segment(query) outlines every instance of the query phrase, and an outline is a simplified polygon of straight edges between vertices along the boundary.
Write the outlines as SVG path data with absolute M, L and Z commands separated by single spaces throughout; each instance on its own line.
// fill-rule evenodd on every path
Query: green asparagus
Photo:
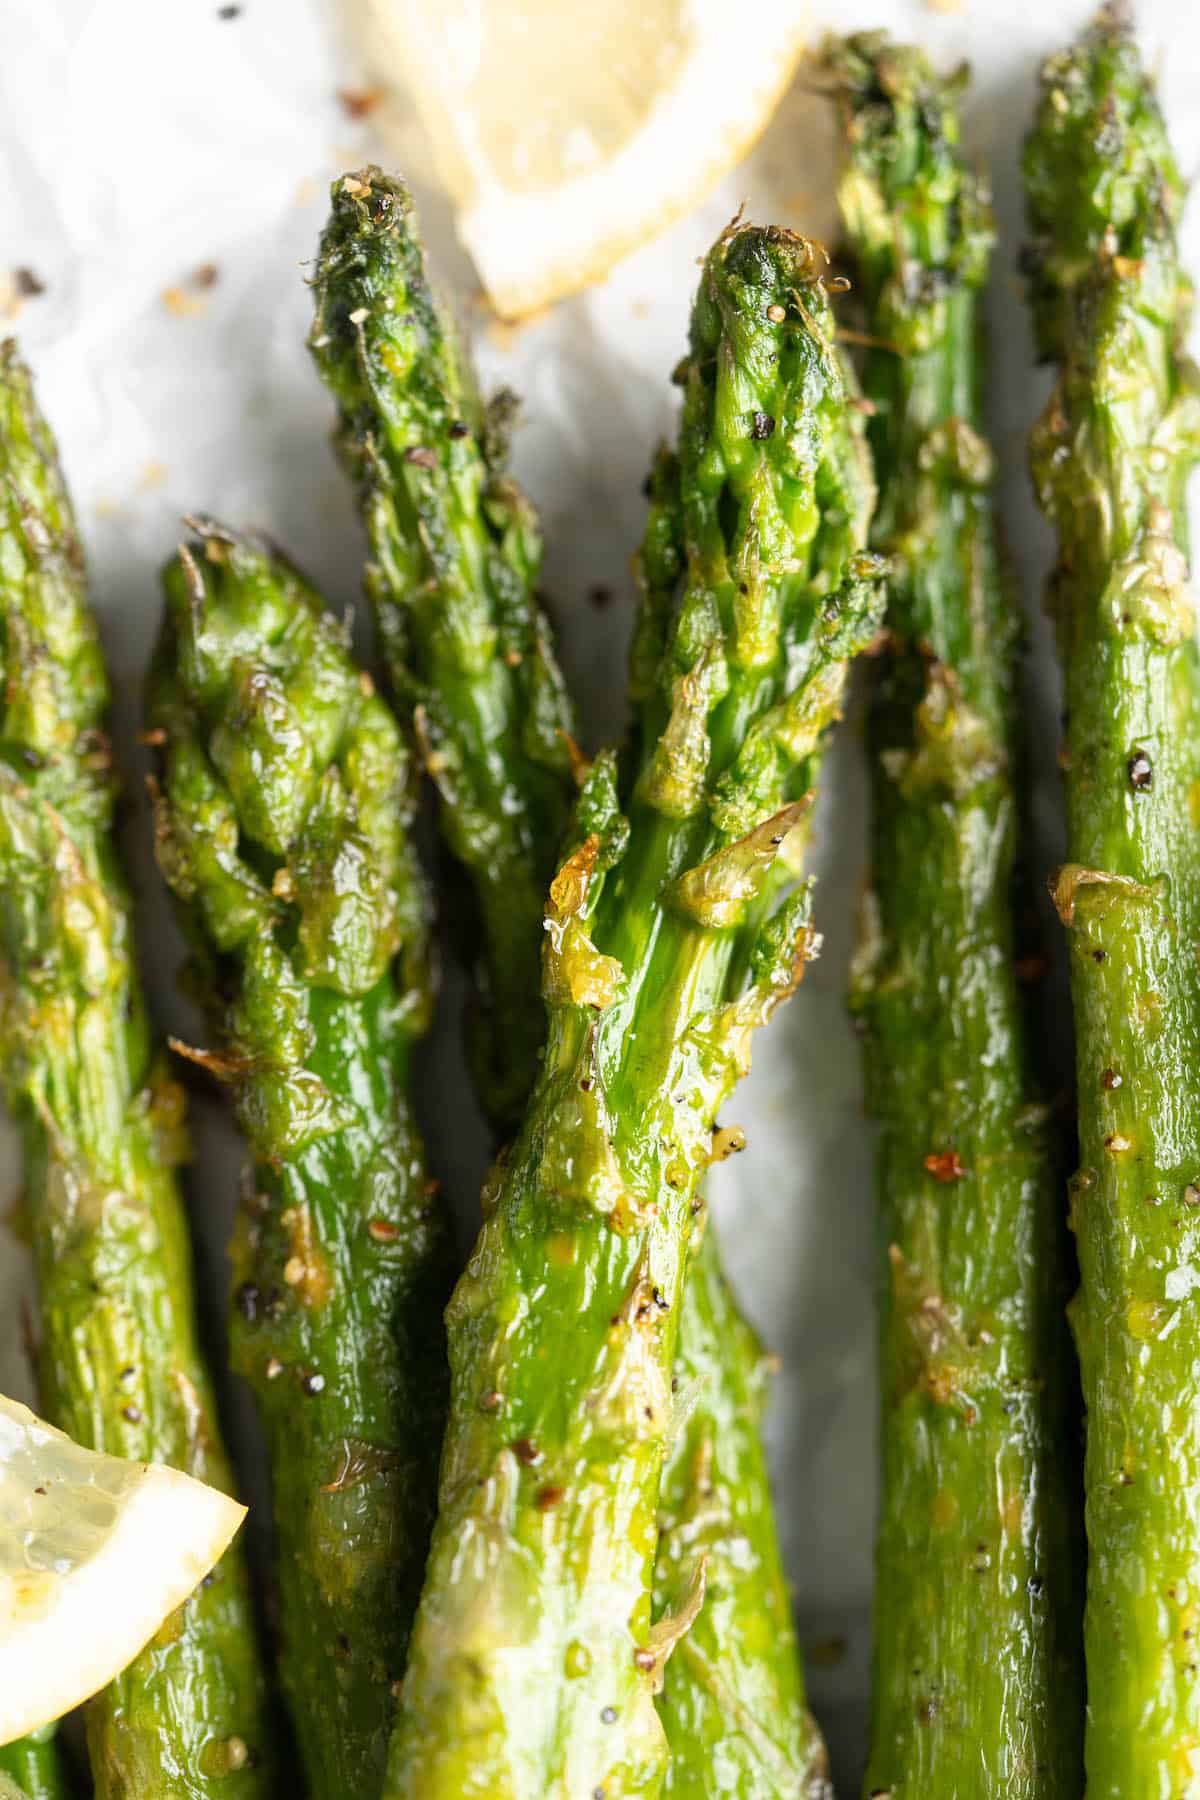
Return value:
M 546 865 L 561 845 L 573 795 L 569 705 L 535 593 L 542 548 L 533 508 L 503 470 L 511 397 L 482 409 L 425 276 L 421 248 L 411 229 L 411 200 L 402 184 L 372 167 L 334 183 L 332 216 L 321 242 L 311 348 L 342 412 L 337 448 L 357 488 L 372 550 L 367 585 L 397 701 L 410 716 L 425 765 L 441 796 L 440 822 L 451 852 L 467 871 L 478 908 L 481 950 L 473 973 L 481 998 L 473 1033 L 474 1073 L 488 1113 L 506 1136 L 518 1126 L 545 1035 L 544 1012 L 529 999 L 538 992 Z
M 706 1561 L 704 1604 L 665 1665 L 659 1708 L 671 1751 L 663 1790 L 664 1800 L 697 1800 L 706 1794 L 736 1800 L 829 1799 L 825 1742 L 806 1706 L 803 1675 L 774 1519 L 761 1428 L 766 1395 L 767 1361 L 751 1327 L 741 1318 L 721 1270 L 715 1235 L 701 1212 L 693 1231 L 673 1372 L 673 1390 L 687 1398 L 663 1468 L 654 1585 L 655 1614 L 663 1616 L 682 1593 L 698 1555 Z M 643 596 L 631 670 L 635 707 L 651 700 L 658 676 L 655 620 L 670 609 L 685 554 L 686 523 L 676 461 L 661 455 L 647 484 L 650 509 L 637 569 Z M 755 904 L 765 916 L 786 869 L 781 857 Z M 745 1136 L 734 1127 L 715 1141 L 714 1157 L 722 1158 L 744 1148 Z M 803 824 L 791 834 L 789 861 L 797 861 L 805 833 Z M 814 778 L 815 761 L 808 757 L 795 773 L 807 784 Z M 753 940 L 753 920 L 741 934 L 743 955 Z
M 886 649 L 877 661 L 868 732 L 873 768 L 872 876 L 853 1004 L 864 1025 L 868 1099 L 880 1125 L 882 1494 L 877 1566 L 872 1732 L 865 1791 L 943 1796 L 1062 1796 L 1081 1793 L 1081 1705 L 1070 1415 L 1072 1354 L 1066 1328 L 1065 1221 L 1056 1159 L 1035 1094 L 1014 965 L 1011 888 L 1016 803 L 1014 701 L 1019 616 L 998 564 L 992 497 L 993 457 L 982 433 L 981 303 L 994 236 L 985 183 L 959 148 L 961 72 L 941 80 L 922 55 L 872 32 L 828 45 L 824 63 L 839 100 L 844 155 L 838 199 L 870 343 L 863 376 L 880 497 L 871 541 L 891 559 Z
M 1072 1311 L 1087 1413 L 1086 1775 L 1089 1800 L 1200 1795 L 1200 1519 L 1200 1367 L 1194 1349 L 1200 1191 L 1200 839 L 1200 671 L 1187 569 L 1186 484 L 1200 444 L 1197 373 L 1181 354 L 1192 293 L 1180 266 L 1177 227 L 1185 192 L 1124 9 L 1108 7 L 1073 50 L 1048 60 L 1024 166 L 1032 241 L 1026 263 L 1039 350 L 1059 366 L 1057 385 L 1032 439 L 1032 467 L 1039 501 L 1058 532 L 1058 563 L 1049 588 L 1066 684 L 1067 863 L 1058 874 L 1054 897 L 1069 935 L 1081 1160 L 1070 1198 L 1082 1280 Z
M 266 1430 L 275 1497 L 284 1682 L 313 1797 L 377 1793 L 432 1521 L 446 1389 L 441 1311 L 452 1283 L 447 1222 L 428 1179 L 407 1096 L 410 1049 L 426 1025 L 431 999 L 424 889 L 410 840 L 414 792 L 410 757 L 395 720 L 351 659 L 344 628 L 283 557 L 204 519 L 166 570 L 167 618 L 151 681 L 148 719 L 162 746 L 162 785 L 156 808 L 159 865 L 182 906 L 196 952 L 192 983 L 204 994 L 221 1042 L 199 1058 L 230 1086 L 257 1165 L 245 1189 L 234 1246 L 233 1363 L 254 1388 Z
M 520 1134 L 486 1186 L 484 1230 L 448 1310 L 452 1385 L 439 1514 L 384 1791 L 409 1797 L 653 1795 L 662 1788 L 666 1746 L 652 1699 L 665 1655 L 700 1599 L 701 1562 L 675 1612 L 651 1625 L 650 1579 L 663 1452 L 676 1420 L 670 1385 L 682 1276 L 698 1181 L 712 1154 L 714 1115 L 747 1058 L 751 1031 L 795 985 L 808 939 L 804 890 L 760 931 L 747 987 L 730 987 L 742 920 L 804 804 L 779 805 L 790 770 L 809 756 L 838 704 L 849 655 L 875 627 L 876 563 L 861 555 L 869 490 L 860 441 L 850 429 L 815 248 L 788 233 L 739 227 L 724 235 L 708 261 L 694 318 L 679 472 L 689 526 L 689 571 L 641 632 L 642 667 L 652 655 L 662 674 L 641 703 L 641 746 L 629 775 L 628 824 L 619 810 L 614 757 L 598 758 L 578 799 L 573 848 L 550 887 L 542 984 L 551 1015 L 547 1052 Z
M 423 728 L 448 843 L 473 878 L 480 918 L 487 1035 L 475 1063 L 483 1102 L 499 1135 L 511 1133 L 534 1083 L 545 1028 L 536 965 L 544 906 L 574 787 L 566 739 L 574 725 L 534 593 L 541 552 L 533 513 L 502 467 L 508 398 L 481 414 L 458 346 L 429 287 L 409 196 L 402 184 L 371 168 L 337 184 L 318 269 L 314 352 L 342 410 L 338 445 L 359 491 L 374 558 L 369 580 L 395 689 L 423 722 L 436 712 L 436 729 Z M 663 1486 L 663 1530 L 656 1598 L 664 1611 L 703 1543 L 707 1559 L 706 1605 L 666 1672 L 662 1708 L 672 1752 L 667 1792 L 779 1795 L 816 1781 L 824 1750 L 808 1716 L 758 1430 L 761 1354 L 717 1268 L 715 1238 L 704 1232 L 697 1271 L 685 1293 L 675 1379 L 696 1400 L 673 1448 Z M 678 553 L 676 513 L 659 508 L 647 544 L 646 569 L 674 586 Z M 498 881 L 492 846 L 516 841 L 522 849 L 518 882 Z M 486 671 L 488 704 L 479 708 L 475 681 Z
M 30 1735 L 24 1739 L 0 1748 L 0 1800 L 67 1800 L 70 1790 L 65 1765 L 57 1739 L 57 1727 L 52 1725 Z
M 220 1487 L 230 1482 L 211 1393 L 195 1337 L 187 1224 L 174 1173 L 184 1147 L 182 1096 L 154 1061 L 133 964 L 129 909 L 112 842 L 113 783 L 103 725 L 108 689 L 70 506 L 50 434 L 37 411 L 28 374 L 11 343 L 0 347 L 0 638 L 4 668 L 0 733 L 0 965 L 3 971 L 0 1058 L 5 1089 L 25 1133 L 27 1199 L 42 1315 L 41 1390 L 48 1417 L 82 1444 L 132 1459 L 165 1461 Z M 242 1561 L 236 1549 L 143 1654 L 89 1706 L 88 1737 L 96 1794 L 129 1800 L 163 1793 L 248 1799 L 273 1791 L 270 1725 Z

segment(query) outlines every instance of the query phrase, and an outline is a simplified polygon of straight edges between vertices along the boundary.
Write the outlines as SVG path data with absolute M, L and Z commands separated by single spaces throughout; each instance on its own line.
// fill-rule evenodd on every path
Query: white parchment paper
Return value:
M 827 109 L 800 81 L 752 158 L 688 219 L 623 264 L 605 284 L 515 331 L 490 326 L 412 125 L 401 115 L 354 120 L 337 92 L 370 84 L 349 8 L 331 0 L 0 0 L 0 269 L 31 269 L 45 288 L 10 322 L 32 360 L 75 495 L 118 695 L 117 737 L 127 781 L 126 840 L 142 916 L 147 985 L 160 1024 L 196 1037 L 201 1028 L 173 992 L 179 944 L 150 859 L 136 730 L 139 682 L 158 617 L 157 571 L 189 509 L 266 527 L 313 573 L 337 609 L 356 605 L 362 549 L 349 495 L 326 445 L 331 412 L 303 348 L 310 307 L 305 282 L 332 176 L 373 157 L 405 168 L 417 185 L 434 260 L 473 332 L 485 385 L 510 384 L 525 397 L 515 466 L 542 511 L 548 544 L 546 578 L 590 748 L 619 730 L 642 480 L 655 440 L 671 428 L 675 397 L 666 377 L 681 351 L 696 260 L 737 206 L 820 235 L 831 230 L 832 166 Z M 839 1784 L 850 1793 L 861 1766 L 868 1674 L 871 1553 L 875 1502 L 874 1244 L 870 1132 L 862 1117 L 856 1048 L 844 1014 L 844 987 L 864 855 L 864 774 L 853 719 L 832 757 L 814 848 L 825 953 L 756 1052 L 756 1069 L 730 1115 L 746 1123 L 751 1148 L 713 1180 L 715 1217 L 744 1306 L 783 1361 L 769 1424 L 781 1523 L 816 1708 L 829 1735 Z M 814 29 L 887 25 L 949 63 L 968 56 L 976 71 L 966 137 L 993 170 L 1001 237 L 993 286 L 992 419 L 1008 538 L 1033 627 L 1031 738 L 1039 833 L 1032 864 L 1042 877 L 1057 856 L 1056 691 L 1046 632 L 1035 620 L 1049 545 L 1024 480 L 1024 436 L 1043 395 L 1013 264 L 1021 233 L 1017 154 L 1032 104 L 1036 63 L 1089 16 L 1088 0 L 857 1 L 813 6 Z M 486 1147 L 457 1052 L 458 986 L 451 978 L 420 1081 L 430 1153 L 469 1234 Z M 201 1241 L 201 1280 L 218 1320 L 225 1290 L 222 1257 L 240 1153 L 216 1100 L 199 1094 L 192 1111 L 197 1153 L 188 1183 Z M 1200 15 L 1190 0 L 1143 0 L 1141 22 L 1186 171 L 1200 152 Z M 0 1225 L 0 1388 L 28 1393 L 21 1354 L 25 1253 Z M 0 1156 L 0 1215 L 19 1192 L 19 1164 L 8 1133 Z M 1185 236 L 1200 269 L 1200 217 Z

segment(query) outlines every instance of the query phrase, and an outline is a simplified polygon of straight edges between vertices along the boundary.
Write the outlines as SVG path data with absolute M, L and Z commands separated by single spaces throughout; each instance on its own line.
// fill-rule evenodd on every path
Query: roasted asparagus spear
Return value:
M 412 763 L 397 723 L 351 657 L 344 629 L 282 555 L 203 519 L 166 571 L 167 618 L 150 685 L 149 721 L 163 748 L 156 837 L 161 868 L 182 905 L 196 951 L 193 982 L 204 994 L 221 1042 L 198 1058 L 229 1084 L 255 1159 L 234 1244 L 233 1360 L 254 1389 L 266 1428 L 275 1498 L 284 1681 L 313 1800 L 378 1791 L 432 1519 L 446 1386 L 441 1312 L 452 1282 L 446 1221 L 428 1180 L 407 1097 L 409 1056 L 430 1010 L 425 894 L 411 842 Z
M 748 988 L 729 991 L 740 923 L 803 805 L 780 806 L 786 781 L 836 711 L 848 658 L 877 618 L 875 564 L 861 557 L 869 484 L 847 411 L 814 247 L 785 233 L 740 228 L 725 234 L 708 261 L 693 320 L 679 476 L 689 524 L 690 564 L 680 593 L 646 625 L 660 675 L 641 707 L 641 741 L 628 786 L 629 825 L 619 812 L 613 758 L 597 761 L 580 797 L 574 847 L 550 887 L 543 982 L 552 1015 L 546 1057 L 519 1136 L 485 1192 L 486 1226 L 449 1310 L 452 1398 L 438 1519 L 385 1791 L 422 1797 L 654 1793 L 662 1786 L 665 1744 L 652 1699 L 668 1646 L 691 1606 L 651 1627 L 650 1588 L 662 1460 L 674 1424 L 670 1383 L 683 1271 L 697 1185 L 711 1155 L 715 1113 L 747 1057 L 750 1031 L 795 984 L 808 938 L 804 894 L 761 930 Z
M 169 1462 L 219 1487 L 230 1481 L 209 1384 L 196 1341 L 187 1223 L 173 1171 L 183 1152 L 182 1094 L 155 1063 L 133 964 L 128 902 L 112 842 L 113 783 L 103 726 L 108 690 L 74 522 L 50 433 L 36 408 L 29 376 L 11 343 L 0 348 L 0 638 L 4 667 L 0 736 L 0 958 L 4 975 L 0 1054 L 5 1090 L 24 1130 L 28 1210 L 42 1311 L 41 1388 L 48 1417 L 83 1444 L 129 1458 Z M 158 1639 L 89 1707 L 89 1747 L 97 1796 L 256 1796 L 274 1789 L 268 1709 L 241 1556 L 234 1550 Z
M 541 552 L 535 517 L 503 467 L 508 399 L 481 413 L 459 346 L 429 286 L 410 198 L 402 184 L 371 168 L 337 184 L 318 269 L 313 352 L 342 409 L 338 445 L 357 488 L 373 551 L 369 581 L 394 687 L 413 712 L 439 794 L 446 842 L 472 877 L 479 915 L 482 996 L 475 1062 L 481 1099 L 500 1138 L 512 1133 L 535 1079 L 546 1022 L 537 973 L 544 904 L 574 792 L 567 737 L 574 723 L 535 594 Z M 657 1588 L 664 1609 L 690 1574 L 700 1547 L 707 1555 L 707 1604 L 690 1633 L 687 1657 L 671 1660 L 661 1703 L 672 1749 L 668 1790 L 701 1794 L 713 1779 L 712 1740 L 723 1740 L 724 1792 L 777 1794 L 822 1764 L 821 1741 L 807 1712 L 758 1430 L 761 1354 L 717 1268 L 715 1239 L 704 1232 L 697 1276 L 685 1294 L 675 1378 L 696 1401 L 673 1447 L 663 1490 L 665 1532 Z M 673 589 L 680 555 L 677 510 L 657 509 L 644 558 L 649 574 Z M 487 706 L 479 706 L 479 674 L 486 675 Z
M 65 1765 L 57 1740 L 57 1726 L 42 1729 L 15 1743 L 0 1747 L 0 1800 L 68 1800 L 70 1790 Z
M 1012 905 L 1016 743 L 1014 705 L 1019 616 L 998 564 L 992 496 L 993 456 L 982 432 L 981 306 L 994 235 L 985 183 L 959 147 L 960 73 L 939 79 L 922 55 L 873 32 L 828 45 L 824 65 L 838 97 L 844 144 L 838 199 L 871 348 L 863 372 L 880 498 L 871 541 L 891 559 L 885 649 L 877 660 L 868 731 L 873 770 L 872 879 L 853 1004 L 864 1025 L 869 1103 L 879 1122 L 879 1192 L 883 1249 L 881 1363 L 883 1488 L 877 1558 L 872 1736 L 865 1791 L 951 1796 L 1061 1796 L 1082 1792 L 1080 1663 L 1064 1216 L 1057 1164 L 1036 1098 L 1014 967 Z
M 1195 1314 L 1200 1192 L 1200 838 L 1200 672 L 1187 564 L 1186 483 L 1198 451 L 1197 373 L 1182 354 L 1192 292 L 1180 265 L 1177 228 L 1185 191 L 1124 9 L 1107 7 L 1073 49 L 1045 63 L 1037 117 L 1025 151 L 1030 291 L 1040 352 L 1058 365 L 1058 383 L 1033 437 L 1032 468 L 1039 500 L 1058 533 L 1058 563 L 1049 589 L 1066 684 L 1067 865 L 1058 873 L 1054 899 L 1069 935 L 1081 1161 L 1070 1199 L 1082 1281 L 1072 1312 L 1087 1413 L 1086 1777 L 1089 1800 L 1200 1793 L 1200 1661 L 1195 1653 L 1200 1572 L 1200 1375 Z

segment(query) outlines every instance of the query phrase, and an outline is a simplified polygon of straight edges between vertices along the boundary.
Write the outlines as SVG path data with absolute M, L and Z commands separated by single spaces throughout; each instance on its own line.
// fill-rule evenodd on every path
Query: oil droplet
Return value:
M 210 1739 L 202 1751 L 199 1759 L 201 1771 L 206 1777 L 219 1778 L 244 1769 L 249 1761 L 249 1750 L 244 1740 L 236 1735 L 224 1740 Z
M 568 1645 L 565 1655 L 564 1666 L 566 1676 L 570 1679 L 582 1678 L 591 1672 L 593 1656 L 581 1640 L 572 1640 Z

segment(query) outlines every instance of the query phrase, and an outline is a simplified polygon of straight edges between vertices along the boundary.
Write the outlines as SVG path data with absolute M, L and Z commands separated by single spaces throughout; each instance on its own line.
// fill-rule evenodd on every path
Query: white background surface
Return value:
M 303 266 L 313 253 L 330 178 L 373 157 L 420 173 L 420 146 L 380 142 L 376 121 L 352 122 L 336 94 L 369 78 L 338 0 L 245 0 L 240 17 L 221 19 L 217 0 L 0 0 L 0 268 L 29 266 L 47 286 L 15 323 L 65 453 L 118 692 L 118 733 L 128 792 L 127 838 L 143 912 L 148 983 L 158 1019 L 195 1037 L 200 1029 L 172 991 L 179 947 L 149 859 L 136 725 L 138 686 L 158 616 L 157 572 L 188 509 L 266 527 L 317 577 L 335 608 L 356 604 L 362 549 L 350 498 L 326 445 L 331 413 L 303 347 L 309 312 Z M 747 1124 L 751 1148 L 713 1181 L 716 1221 L 745 1307 L 782 1359 L 770 1424 L 781 1524 L 804 1641 L 827 1649 L 809 1662 L 812 1699 L 830 1737 L 841 1788 L 849 1793 L 861 1766 L 869 1651 L 870 1560 L 875 1500 L 874 1249 L 870 1133 L 862 1118 L 855 1046 L 844 1016 L 844 987 L 863 861 L 864 776 L 853 720 L 834 755 L 815 848 L 825 954 L 757 1052 L 755 1072 L 730 1114 Z M 753 158 L 697 213 L 624 264 L 605 285 L 515 332 L 490 328 L 437 197 L 418 181 L 436 264 L 474 330 L 485 386 L 508 382 L 525 397 L 515 466 L 541 509 L 548 542 L 546 578 L 590 748 L 621 728 L 624 649 L 633 601 L 628 565 L 641 525 L 640 487 L 654 441 L 671 427 L 674 400 L 666 375 L 682 350 L 695 261 L 737 206 L 820 235 L 830 229 L 831 169 L 826 106 L 799 83 Z M 977 77 L 967 109 L 967 142 L 992 166 L 1001 236 L 993 283 L 992 429 L 999 450 L 1005 523 L 1026 606 L 1035 618 L 1048 541 L 1024 481 L 1024 435 L 1044 393 L 1013 268 L 1021 230 L 1016 160 L 1041 54 L 1062 44 L 1092 11 L 1078 0 L 972 0 L 953 13 L 909 0 L 814 6 L 816 25 L 888 25 L 947 63 L 969 56 Z M 457 1056 L 457 990 L 448 982 L 437 1039 L 421 1073 L 429 1152 L 469 1232 L 485 1147 Z M 1200 17 L 1191 0 L 1146 0 L 1139 14 L 1186 172 L 1200 161 Z M 220 1311 L 221 1251 L 240 1153 L 215 1101 L 200 1094 L 192 1110 L 197 1156 L 188 1186 L 206 1247 L 204 1280 Z M 1045 631 L 1034 631 L 1031 770 L 1038 785 L 1038 877 L 1056 858 L 1055 684 Z M 0 1226 L 0 1386 L 18 1387 L 20 1248 Z M 190 316 L 177 316 L 161 297 L 209 262 L 219 275 Z M 20 1184 L 12 1143 L 4 1141 L 0 1213 Z M 1200 217 L 1188 230 L 1192 267 L 1200 268 Z M 588 602 L 596 587 L 613 595 L 603 610 Z

